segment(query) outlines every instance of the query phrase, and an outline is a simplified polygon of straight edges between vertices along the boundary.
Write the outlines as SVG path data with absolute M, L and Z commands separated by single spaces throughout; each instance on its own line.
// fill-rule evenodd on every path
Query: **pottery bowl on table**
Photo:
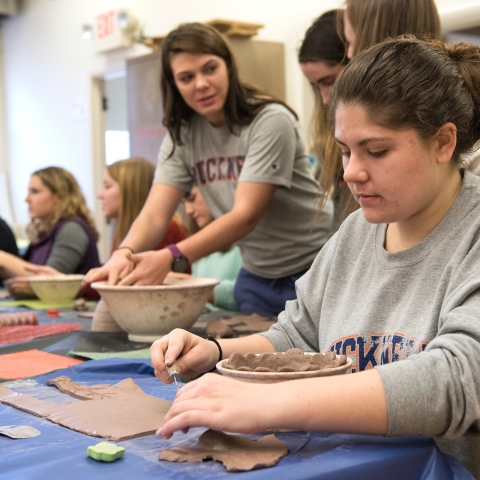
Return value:
M 333 353 L 333 360 L 331 351 L 326 354 L 330 357 L 326 364 L 322 363 L 321 369 L 298 371 L 247 371 L 229 368 L 226 368 L 229 364 L 231 358 L 223 360 L 217 363 L 216 368 L 222 375 L 239 380 L 252 383 L 276 383 L 291 380 L 337 375 L 346 373 L 350 368 L 352 364 L 352 360 L 348 357 L 344 356 L 337 356 Z M 297 356 L 300 351 L 304 357 L 310 356 L 310 359 L 304 358 L 308 364 L 312 358 L 317 358 L 325 355 L 312 352 L 302 352 L 297 349 Z M 272 354 L 246 354 L 245 356 L 254 356 L 259 357 Z M 338 366 L 332 366 L 340 363 L 344 363 Z M 309 368 L 304 365 L 300 368 Z
M 186 275 L 167 277 L 162 285 L 150 286 L 113 286 L 103 282 L 92 283 L 92 288 L 96 289 L 108 306 L 113 317 L 120 327 L 127 332 L 130 341 L 143 342 L 153 342 L 176 328 L 189 329 L 195 322 L 204 308 L 213 289 L 220 282 L 216 279 L 198 278 Z
M 60 274 L 58 275 L 38 275 L 28 277 L 28 280 L 35 295 L 45 304 L 56 304 L 71 303 L 81 289 L 82 281 L 85 275 L 77 274 Z

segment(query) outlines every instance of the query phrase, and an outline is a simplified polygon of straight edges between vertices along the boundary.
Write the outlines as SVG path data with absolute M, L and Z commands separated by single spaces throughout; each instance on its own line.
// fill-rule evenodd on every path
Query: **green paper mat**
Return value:
M 58 304 L 44 304 L 41 300 L 35 299 L 27 299 L 23 300 L 0 300 L 0 307 L 24 307 L 36 310 L 52 309 L 69 308 L 73 308 L 73 301 L 68 303 Z M 91 301 L 86 302 L 88 306 L 95 306 L 97 302 Z
M 142 349 L 129 351 L 115 352 L 84 352 L 71 350 L 68 354 L 77 356 L 94 360 L 104 359 L 111 358 L 150 358 L 150 348 L 145 348 L 147 349 Z

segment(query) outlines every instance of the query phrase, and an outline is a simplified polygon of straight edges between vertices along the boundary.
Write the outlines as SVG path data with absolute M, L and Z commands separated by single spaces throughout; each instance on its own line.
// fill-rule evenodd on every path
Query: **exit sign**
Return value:
M 96 49 L 100 52 L 103 52 L 119 48 L 129 47 L 132 44 L 131 35 L 120 28 L 118 20 L 118 10 L 112 10 L 96 15 L 95 28 Z

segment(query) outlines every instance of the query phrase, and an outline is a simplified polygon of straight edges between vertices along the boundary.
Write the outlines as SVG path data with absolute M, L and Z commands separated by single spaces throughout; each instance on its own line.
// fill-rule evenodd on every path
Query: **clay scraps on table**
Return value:
M 0 326 L 6 326 L 29 325 L 38 325 L 38 316 L 36 312 L 17 312 L 19 313 L 0 314 Z
M 63 376 L 46 382 L 57 386 L 64 393 L 85 401 L 68 403 L 60 405 L 37 399 L 33 396 L 17 393 L 0 384 L 0 402 L 41 417 L 68 428 L 92 436 L 106 438 L 113 441 L 121 441 L 154 433 L 163 422 L 165 415 L 171 406 L 172 402 L 146 394 L 133 379 L 129 378 L 113 386 L 107 384 L 87 386 L 79 385 L 67 377 Z
M 196 444 L 189 446 L 179 446 L 163 450 L 158 459 L 173 462 L 201 462 L 207 460 L 213 460 L 222 463 L 228 471 L 243 471 L 274 466 L 282 458 L 288 454 L 288 447 L 272 434 L 264 437 L 259 440 L 253 440 L 245 436 L 226 434 L 222 432 L 208 430 L 201 435 Z
M 277 322 L 271 319 L 273 317 L 264 317 L 257 314 L 253 314 L 248 316 L 238 316 L 227 319 L 213 320 L 207 324 L 206 329 L 207 335 L 210 335 L 215 338 L 228 338 L 232 337 L 234 333 L 244 333 L 248 332 L 253 333 L 259 333 L 267 331 L 269 328 Z
M 73 309 L 76 311 L 87 311 L 90 309 L 89 308 L 85 300 L 86 299 L 80 298 L 76 299 L 75 299 L 73 303 Z
M 313 371 L 342 366 L 347 363 L 347 356 L 343 355 L 337 356 L 335 352 L 317 353 L 312 355 L 304 353 L 301 349 L 294 348 L 284 352 L 268 353 L 263 353 L 258 355 L 251 353 L 245 354 L 237 353 L 232 353 L 227 361 L 224 361 L 222 366 L 227 369 L 233 370 L 255 372 L 292 372 Z

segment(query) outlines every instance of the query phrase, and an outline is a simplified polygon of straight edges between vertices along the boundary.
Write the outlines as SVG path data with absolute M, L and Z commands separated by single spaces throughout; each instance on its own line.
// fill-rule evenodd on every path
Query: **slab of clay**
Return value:
M 250 315 L 238 316 L 225 319 L 221 319 L 224 323 L 232 327 L 233 326 L 247 324 L 253 324 L 266 321 L 271 321 L 271 317 L 264 317 L 257 314 L 252 314 Z
M 81 386 L 72 381 L 67 377 L 60 377 L 48 382 L 57 386 L 62 392 L 85 401 L 68 403 L 60 405 L 37 399 L 29 395 L 17 394 L 4 386 L 0 385 L 0 402 L 10 405 L 38 416 L 44 417 L 53 422 L 76 431 L 93 436 L 106 438 L 115 441 L 121 441 L 154 433 L 163 422 L 164 417 L 171 406 L 172 402 L 148 395 L 131 379 L 126 379 L 114 386 L 106 385 Z
M 233 337 L 233 330 L 221 320 L 211 320 L 206 326 L 206 334 L 211 336 L 216 339 L 221 338 L 229 338 Z
M 241 333 L 247 332 L 256 333 L 266 332 L 270 327 L 277 322 L 268 317 L 263 317 L 257 314 L 253 314 L 248 316 L 238 316 L 227 319 L 213 320 L 208 323 L 206 327 L 206 333 L 216 338 L 228 338 L 232 337 L 234 332 Z
M 159 460 L 175 462 L 200 462 L 206 460 L 212 460 L 220 462 L 224 465 L 227 471 L 244 471 L 272 466 L 289 453 L 287 446 L 273 435 L 268 435 L 256 441 L 244 436 L 232 435 L 207 429 L 200 437 L 195 445 L 174 447 L 170 449 L 164 449 L 159 456 Z
M 250 353 L 245 355 L 240 353 L 232 353 L 227 361 L 223 363 L 223 367 L 230 370 L 234 370 L 252 372 L 295 372 L 314 371 L 346 365 L 348 356 L 344 355 L 337 356 L 335 352 L 317 353 L 312 355 L 306 354 L 298 348 L 294 348 L 285 352 L 265 353 L 258 355 Z

